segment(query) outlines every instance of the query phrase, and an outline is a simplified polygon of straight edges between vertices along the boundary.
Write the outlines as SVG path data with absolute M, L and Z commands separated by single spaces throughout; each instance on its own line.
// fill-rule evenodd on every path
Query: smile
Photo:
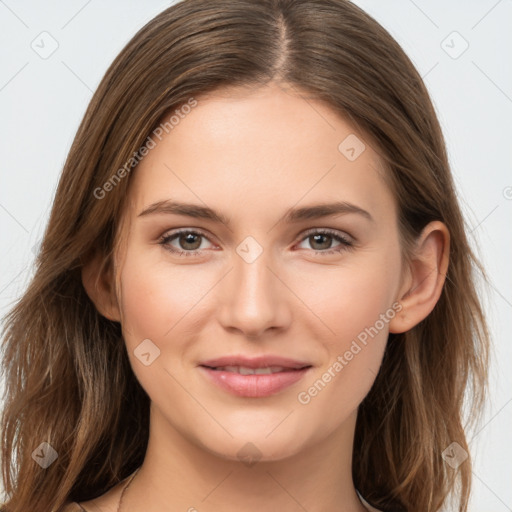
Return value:
M 279 366 L 273 367 L 254 368 L 239 366 L 226 366 L 222 367 L 216 367 L 212 368 L 213 370 L 229 372 L 237 373 L 243 375 L 251 375 L 258 374 L 256 375 L 271 374 L 291 370 L 290 368 L 278 367 Z
M 241 397 L 260 398 L 273 395 L 300 381 L 312 366 L 308 366 L 298 369 L 280 367 L 252 368 L 236 366 L 211 367 L 202 365 L 198 367 L 208 380 L 209 382 L 214 384 L 222 390 Z

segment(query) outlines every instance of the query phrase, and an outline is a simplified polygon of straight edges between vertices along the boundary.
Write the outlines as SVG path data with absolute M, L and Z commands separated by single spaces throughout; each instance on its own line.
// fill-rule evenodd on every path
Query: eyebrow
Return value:
M 358 214 L 373 222 L 374 220 L 369 212 L 351 203 L 343 201 L 326 203 L 310 206 L 290 209 L 283 217 L 283 221 L 289 223 L 294 223 L 306 220 L 318 219 L 322 217 L 347 214 Z M 209 220 L 229 226 L 231 220 L 222 214 L 208 207 L 191 203 L 187 203 L 170 200 L 164 200 L 152 204 L 139 213 L 138 217 L 154 214 L 171 214 L 180 215 Z

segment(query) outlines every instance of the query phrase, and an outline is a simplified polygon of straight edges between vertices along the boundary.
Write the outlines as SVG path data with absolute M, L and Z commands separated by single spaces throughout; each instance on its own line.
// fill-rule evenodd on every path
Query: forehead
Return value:
M 179 121 L 149 152 L 135 169 L 130 188 L 131 204 L 139 211 L 150 203 L 170 199 L 206 204 L 230 217 L 241 217 L 263 222 L 275 221 L 275 213 L 296 204 L 305 205 L 317 202 L 348 201 L 371 211 L 377 216 L 395 205 L 392 196 L 383 178 L 385 170 L 380 159 L 364 136 L 328 106 L 298 91 L 273 84 L 255 89 L 222 89 L 212 94 L 196 97 L 197 105 L 180 116 Z

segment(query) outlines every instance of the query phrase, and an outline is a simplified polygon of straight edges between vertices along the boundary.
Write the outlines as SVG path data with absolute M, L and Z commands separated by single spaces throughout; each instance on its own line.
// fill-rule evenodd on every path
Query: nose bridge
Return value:
M 220 319 L 225 328 L 236 328 L 249 336 L 257 336 L 270 327 L 278 327 L 283 325 L 288 318 L 283 286 L 268 267 L 272 268 L 271 251 L 266 250 L 251 237 L 247 237 L 236 249 L 236 254 L 233 255 L 233 268 L 224 284 L 224 299 L 221 309 Z

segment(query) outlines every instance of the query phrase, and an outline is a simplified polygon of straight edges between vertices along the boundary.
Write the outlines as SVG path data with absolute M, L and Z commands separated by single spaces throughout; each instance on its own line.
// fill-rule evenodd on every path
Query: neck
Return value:
M 170 424 L 152 404 L 149 441 L 145 459 L 123 500 L 123 512 L 142 510 L 149 512 L 165 510 L 182 510 L 191 512 L 257 510 L 266 510 L 271 502 L 272 508 L 284 512 L 304 510 L 311 512 L 366 512 L 354 488 L 351 469 L 353 436 L 355 427 L 356 413 L 347 419 L 338 431 L 292 456 L 279 460 L 259 460 L 252 463 L 223 458 L 194 443 Z

